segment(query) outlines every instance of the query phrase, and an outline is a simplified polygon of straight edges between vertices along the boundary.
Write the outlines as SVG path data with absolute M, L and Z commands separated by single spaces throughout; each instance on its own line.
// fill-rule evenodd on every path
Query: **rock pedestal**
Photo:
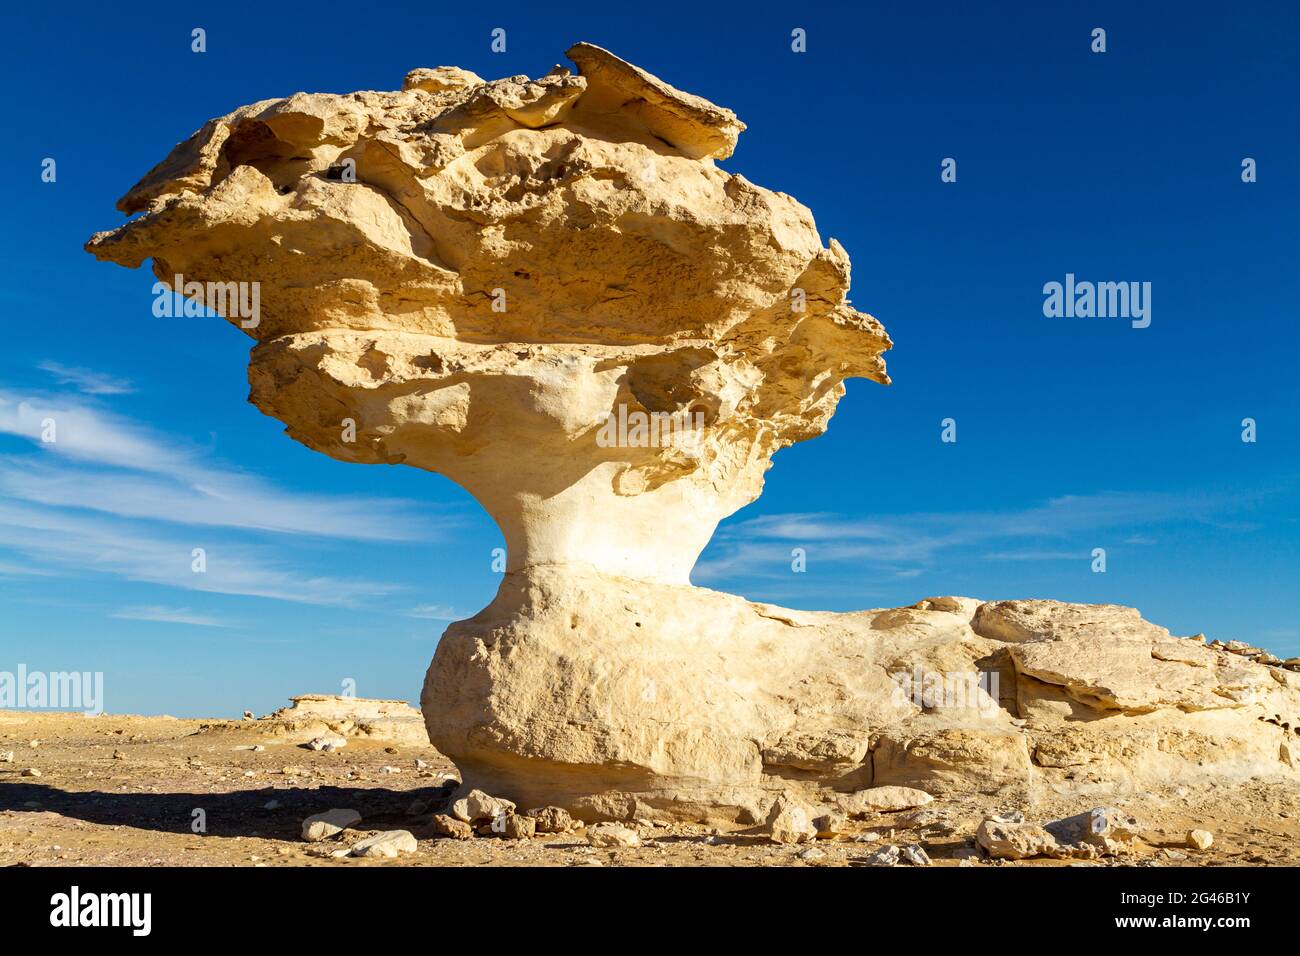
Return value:
M 1138 785 L 1150 775 L 1293 773 L 1299 674 L 1176 638 L 1124 608 L 938 598 L 905 609 L 839 614 L 787 611 L 689 585 L 689 572 L 720 520 L 756 498 L 776 450 L 823 433 L 850 376 L 889 383 L 881 356 L 892 344 L 881 324 L 849 304 L 850 259 L 833 238 L 824 244 L 806 207 L 719 168 L 745 127 L 732 112 L 680 90 L 592 45 L 569 50 L 577 69 L 487 82 L 456 67 L 413 70 L 402 91 L 299 95 L 252 104 L 205 124 L 118 202 L 134 220 L 87 243 L 95 256 L 135 268 L 151 257 L 157 278 L 221 313 L 255 340 L 248 369 L 252 401 L 302 443 L 346 462 L 410 464 L 457 480 L 492 514 L 507 540 L 507 571 L 495 601 L 473 618 L 448 627 L 427 675 L 422 705 L 431 741 L 459 765 L 467 782 L 526 806 L 559 805 L 588 820 L 642 815 L 759 822 L 783 790 L 819 798 L 892 783 L 941 792 L 1019 789 L 1076 779 Z

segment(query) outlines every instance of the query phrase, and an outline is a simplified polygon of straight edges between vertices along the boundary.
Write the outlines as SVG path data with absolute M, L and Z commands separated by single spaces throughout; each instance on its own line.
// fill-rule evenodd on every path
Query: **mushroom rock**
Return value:
M 401 91 L 302 95 L 255 103 L 204 124 L 117 203 L 133 220 L 88 242 L 94 256 L 134 268 L 151 258 L 156 278 L 215 310 L 252 337 L 249 398 L 303 444 L 346 462 L 408 464 L 446 475 L 466 488 L 495 519 L 507 540 L 507 571 L 492 604 L 444 632 L 426 678 L 422 706 L 431 742 L 458 764 L 467 783 L 528 806 L 559 805 L 588 820 L 637 816 L 758 822 L 781 792 L 816 800 L 891 783 L 938 793 L 1015 790 L 1077 778 L 1135 787 L 1145 780 L 1296 772 L 1300 674 L 1177 638 L 1121 607 L 933 598 L 908 608 L 841 614 L 785 610 L 689 585 L 689 572 L 721 519 L 756 499 L 775 451 L 824 432 L 850 376 L 886 384 L 884 327 L 849 304 L 850 259 L 834 238 L 824 245 L 806 206 L 718 168 L 745 127 L 732 112 L 681 90 L 591 44 L 577 44 L 567 54 L 578 67 L 487 82 L 454 66 L 411 71 Z M 257 296 L 216 297 L 254 283 Z

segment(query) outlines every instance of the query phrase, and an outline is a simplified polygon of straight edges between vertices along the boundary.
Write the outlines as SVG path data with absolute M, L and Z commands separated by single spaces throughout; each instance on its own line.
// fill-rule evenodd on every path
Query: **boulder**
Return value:
M 559 807 L 549 806 L 526 811 L 528 815 L 536 821 L 536 832 L 540 834 L 560 834 L 569 832 L 577 828 L 578 824 L 567 811 Z
M 480 790 L 475 789 L 469 791 L 465 796 L 452 802 L 450 809 L 451 815 L 462 821 L 473 824 L 494 820 L 503 815 L 514 813 L 517 807 L 512 801 L 492 796 Z
M 776 452 L 825 433 L 851 377 L 889 384 L 883 356 L 893 344 L 882 323 L 852 304 L 850 255 L 795 198 L 720 167 L 745 127 L 735 114 L 588 43 L 567 51 L 576 69 L 489 80 L 450 65 L 410 70 L 400 90 L 295 95 L 248 104 L 203 124 L 118 200 L 128 221 L 86 243 L 95 257 L 136 269 L 148 260 L 158 282 L 219 315 L 250 337 L 249 399 L 301 444 L 346 463 L 404 465 L 446 475 L 482 504 L 505 536 L 504 576 L 489 607 L 445 629 L 425 677 L 421 706 L 427 737 L 479 792 L 507 795 L 487 811 L 456 800 L 451 815 L 479 827 L 519 806 L 557 806 L 586 821 L 654 818 L 717 823 L 758 822 L 776 794 L 857 814 L 912 809 L 922 804 L 862 793 L 904 787 L 932 797 L 1077 788 L 1300 774 L 1291 739 L 1300 705 L 1294 662 L 1271 668 L 1258 648 L 1181 639 L 1123 606 L 932 596 L 907 607 L 834 614 L 781 608 L 691 585 L 691 570 L 720 522 L 757 498 Z M 361 726 L 414 726 L 406 711 L 330 717 L 357 704 L 324 698 L 294 703 L 304 732 L 352 737 Z
M 431 823 L 432 829 L 439 835 L 461 840 L 474 838 L 474 830 L 471 824 L 445 814 L 434 814 Z
M 785 844 L 797 844 L 816 839 L 818 831 L 812 822 L 811 816 L 807 807 L 783 795 L 774 804 L 769 814 L 766 826 L 769 837 L 775 842 Z
M 1042 827 L 1028 823 L 1008 823 L 989 818 L 981 823 L 976 834 L 977 843 L 992 857 L 998 859 L 1018 860 L 1038 856 L 1059 856 L 1061 848 L 1052 834 Z
M 412 853 L 417 850 L 418 844 L 414 836 L 407 830 L 384 831 L 359 842 L 352 847 L 352 855 L 359 857 L 371 857 L 394 858 L 403 853 Z
M 588 842 L 593 846 L 607 848 L 620 847 L 625 848 L 636 847 L 640 845 L 640 837 L 637 831 L 615 823 L 603 823 L 587 828 L 586 835 Z
M 915 788 L 900 786 L 881 786 L 862 790 L 837 798 L 837 803 L 842 811 L 854 817 L 863 816 L 873 813 L 905 810 L 923 806 L 931 802 L 933 798 L 930 794 Z
M 303 839 L 314 842 L 326 839 L 339 833 L 343 830 L 355 826 L 362 818 L 361 814 L 355 810 L 337 808 L 307 817 L 302 824 L 301 833 Z

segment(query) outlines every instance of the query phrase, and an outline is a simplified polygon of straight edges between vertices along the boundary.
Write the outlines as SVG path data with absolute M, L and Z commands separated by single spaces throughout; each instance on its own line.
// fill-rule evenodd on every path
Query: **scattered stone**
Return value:
M 882 837 L 880 833 L 875 831 L 867 831 L 857 835 L 853 838 L 855 842 L 866 843 L 878 842 Z
M 347 746 L 347 739 L 339 735 L 324 735 L 313 739 L 306 745 L 310 750 L 321 752 L 330 752 Z
M 0 763 L 10 763 L 14 762 L 14 751 L 8 751 L 0 752 Z
M 534 818 L 516 813 L 510 813 L 500 818 L 501 822 L 500 835 L 505 838 L 515 840 L 529 839 L 535 836 L 536 830 L 536 822 Z M 494 820 L 494 830 L 496 828 Z
M 414 765 L 417 770 L 421 770 L 425 769 L 429 766 L 427 762 L 422 759 L 416 758 L 414 762 Z
M 337 834 L 343 830 L 353 826 L 362 819 L 361 814 L 354 810 L 336 808 L 307 817 L 302 824 L 302 839 L 312 842 L 321 841 Z
M 435 814 L 432 818 L 431 825 L 435 833 L 458 840 L 472 839 L 474 835 L 474 829 L 469 823 L 445 814 Z
M 429 807 L 428 801 L 421 799 L 415 799 L 407 806 L 407 814 L 413 816 L 418 816 L 423 814 L 428 811 Z
M 586 836 L 588 841 L 592 846 L 601 847 L 636 847 L 640 845 L 640 836 L 635 830 L 613 823 L 601 823 L 587 829 Z
M 119 750 L 115 750 L 112 756 L 113 759 L 118 760 L 126 760 L 126 754 Z
M 42 772 L 36 768 L 29 768 L 22 771 L 22 776 L 29 777 L 42 777 Z
M 383 832 L 365 839 L 354 845 L 351 850 L 352 856 L 363 857 L 372 857 L 395 858 L 401 853 L 414 853 L 418 848 L 418 844 L 414 836 L 407 830 L 395 830 Z
M 1057 856 L 1060 852 L 1059 844 L 1049 831 L 1039 826 L 1023 822 L 1013 823 L 1001 822 L 994 818 L 987 818 L 980 824 L 976 836 L 978 843 L 995 859 L 1018 860 L 1040 855 Z
M 871 788 L 840 796 L 836 802 L 842 811 L 853 817 L 860 817 L 872 813 L 905 810 L 923 806 L 933 801 L 933 797 L 927 792 L 914 788 L 899 786 L 884 786 Z
M 384 774 L 398 774 L 402 771 L 397 766 L 386 765 L 380 768 L 380 772 Z
M 527 815 L 533 818 L 536 822 L 536 832 L 543 834 L 560 834 L 569 832 L 577 827 L 577 822 L 565 809 L 555 806 L 542 807 L 527 811 Z
M 1115 842 L 1130 842 L 1138 836 L 1139 824 L 1135 818 L 1113 808 L 1101 807 L 1046 824 L 1045 829 L 1055 837 L 1059 843 L 1066 845 L 1086 844 L 1110 850 Z
M 1198 829 L 1193 829 L 1187 833 L 1186 840 L 1188 844 L 1198 850 L 1205 850 L 1209 849 L 1213 842 L 1213 834 L 1209 831 Z
M 475 824 L 485 821 L 492 821 L 501 815 L 516 812 L 516 804 L 506 799 L 494 797 L 480 790 L 473 789 L 464 797 L 453 802 L 450 809 L 451 816 L 468 823 Z
M 862 862 L 869 866 L 892 867 L 898 864 L 900 857 L 900 850 L 896 845 L 888 844 L 865 857 Z
M 909 845 L 901 847 L 901 857 L 908 863 L 915 866 L 931 866 L 931 860 L 925 850 L 920 845 Z
M 767 827 L 769 837 L 775 842 L 783 844 L 797 844 L 807 842 L 816 838 L 818 834 L 817 828 L 813 825 L 808 808 L 783 795 L 776 800 L 768 816 Z
M 814 846 L 804 849 L 796 854 L 797 858 L 806 861 L 816 861 L 826 858 L 826 852 Z
M 1160 851 L 1160 855 L 1164 858 L 1171 861 L 1184 861 L 1188 859 L 1188 855 L 1181 851 L 1170 848 L 1165 848 Z
M 254 720 L 255 718 L 253 712 L 246 710 L 242 714 L 243 720 Z
M 811 822 L 815 830 L 818 839 L 832 839 L 846 833 L 847 818 L 842 814 L 835 812 L 829 812 L 814 817 Z
M 275 810 L 280 808 L 281 804 L 279 800 L 275 799 L 271 799 L 263 805 L 263 809 L 268 810 Z

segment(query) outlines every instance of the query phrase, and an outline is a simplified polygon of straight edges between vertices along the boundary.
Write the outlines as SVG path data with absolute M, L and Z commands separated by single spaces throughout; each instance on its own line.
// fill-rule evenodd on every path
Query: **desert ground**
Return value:
M 1235 787 L 1178 788 L 1163 792 L 1062 797 L 1048 793 L 1029 806 L 1009 807 L 990 797 L 937 800 L 917 813 L 881 813 L 848 822 L 836 837 L 793 846 L 776 844 L 758 827 L 725 831 L 698 825 L 626 821 L 641 837 L 640 847 L 593 847 L 584 829 L 517 840 L 487 835 L 457 841 L 436 834 L 431 816 L 445 809 L 458 781 L 457 769 L 409 728 L 390 734 L 373 727 L 335 751 L 312 751 L 303 740 L 323 727 L 271 717 L 238 721 L 0 711 L 0 865 L 11 866 L 713 866 L 863 866 L 881 847 L 921 845 L 934 866 L 1199 866 L 1300 864 L 1300 793 L 1283 783 L 1260 780 Z M 1140 835 L 1116 855 L 1093 860 L 992 860 L 973 839 L 980 821 L 991 813 L 1019 809 L 1029 821 L 1047 822 L 1101 805 L 1117 807 L 1141 821 Z M 416 837 L 416 850 L 390 859 L 342 855 L 348 847 L 375 833 L 401 829 Z M 318 843 L 302 839 L 302 820 L 332 808 L 355 809 L 362 822 Z M 1203 852 L 1187 844 L 1190 829 L 1211 830 L 1214 844 Z

